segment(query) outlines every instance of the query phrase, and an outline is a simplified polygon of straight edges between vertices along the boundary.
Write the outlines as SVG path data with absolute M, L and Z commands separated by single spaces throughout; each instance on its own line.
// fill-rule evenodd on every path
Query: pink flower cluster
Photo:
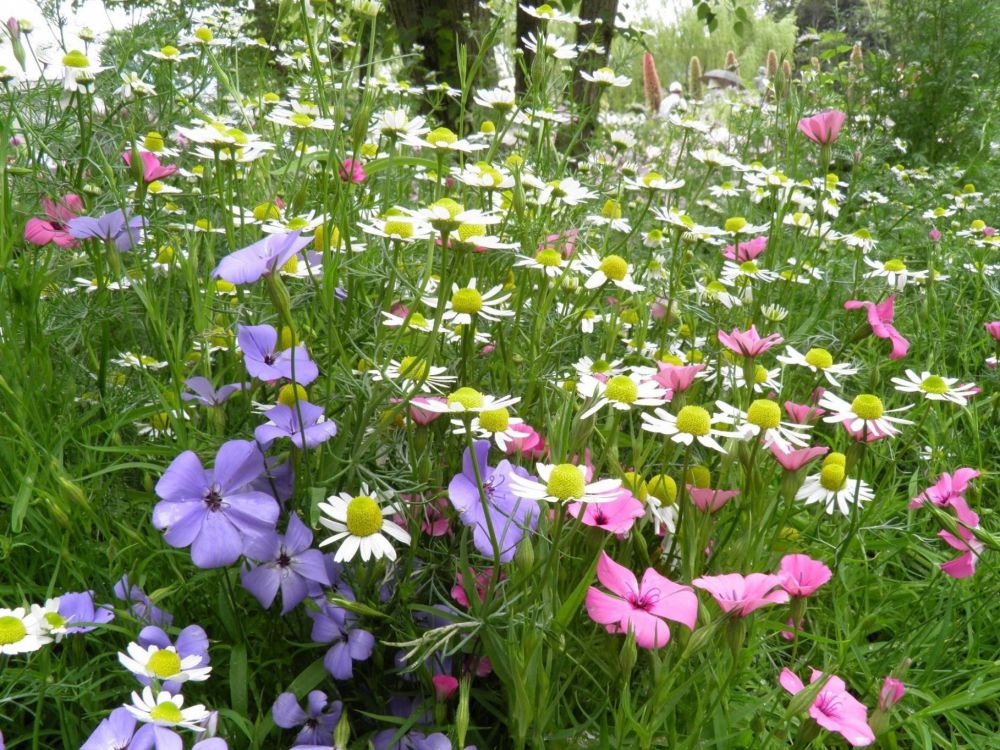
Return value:
M 973 531 L 979 527 L 979 516 L 969 506 L 964 496 L 971 480 L 980 476 L 980 472 L 975 469 L 962 467 L 956 470 L 953 474 L 945 473 L 941 475 L 936 483 L 915 497 L 909 505 L 910 509 L 920 508 L 927 501 L 943 509 L 953 509 L 957 520 L 957 535 L 943 529 L 938 534 L 948 545 L 962 553 L 956 558 L 941 564 L 942 571 L 953 578 L 959 579 L 971 577 L 975 572 L 977 563 L 986 545 L 977 539 Z

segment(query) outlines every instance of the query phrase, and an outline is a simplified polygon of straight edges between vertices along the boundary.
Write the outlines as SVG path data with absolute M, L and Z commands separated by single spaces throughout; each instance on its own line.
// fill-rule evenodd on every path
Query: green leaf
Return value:
M 246 717 L 248 710 L 248 666 L 247 649 L 245 643 L 237 643 L 232 648 L 230 654 L 230 669 L 229 680 L 231 705 L 235 712 Z

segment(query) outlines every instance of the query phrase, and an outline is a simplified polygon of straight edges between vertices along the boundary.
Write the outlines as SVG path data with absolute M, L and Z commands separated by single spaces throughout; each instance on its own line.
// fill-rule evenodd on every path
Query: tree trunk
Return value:
M 602 89 L 599 85 L 587 81 L 580 75 L 583 70 L 589 73 L 601 67 L 607 67 L 614 33 L 614 22 L 618 6 L 618 0 L 582 0 L 580 8 L 580 17 L 592 22 L 578 27 L 577 44 L 585 47 L 589 45 L 599 46 L 603 51 L 588 50 L 580 54 L 577 60 L 572 87 L 572 95 L 581 122 L 578 149 L 586 143 L 595 128 Z

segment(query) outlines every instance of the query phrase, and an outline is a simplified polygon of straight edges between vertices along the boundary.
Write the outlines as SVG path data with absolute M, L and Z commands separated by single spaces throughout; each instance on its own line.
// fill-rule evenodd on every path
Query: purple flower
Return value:
M 411 730 L 403 733 L 399 727 L 378 732 L 371 740 L 374 750 L 451 750 L 452 744 L 445 735 L 438 733 L 428 735 L 416 730 Z M 412 720 L 418 723 L 425 723 L 431 721 L 430 713 L 417 714 L 415 702 L 400 695 L 391 699 L 389 705 L 390 713 L 405 720 L 412 725 Z
M 63 594 L 58 598 L 58 613 L 65 621 L 65 633 L 70 634 L 86 633 L 94 630 L 96 626 L 105 624 L 114 620 L 114 612 L 106 606 L 95 608 L 93 597 L 93 590 L 84 592 L 71 592 Z M 88 623 L 91 625 L 81 626 L 73 625 L 73 623 Z
M 269 275 L 280 269 L 293 256 L 312 242 L 313 237 L 301 237 L 299 230 L 287 233 L 278 233 L 270 235 L 247 247 L 236 251 L 223 258 L 211 275 L 216 278 L 221 278 L 233 284 L 246 284 L 255 282 L 263 276 Z
M 147 225 L 147 220 L 139 216 L 131 216 L 119 209 L 97 218 L 82 216 L 71 219 L 68 223 L 69 234 L 76 239 L 93 239 L 105 241 L 112 240 L 120 252 L 127 252 L 142 241 L 142 228 Z
M 282 505 L 290 499 L 294 493 L 294 485 L 295 481 L 294 470 L 290 461 L 279 463 L 279 457 L 267 457 L 265 461 L 265 473 L 250 485 L 251 489 L 257 490 L 274 496 Z
M 316 746 L 328 745 L 332 742 L 334 730 L 340 719 L 342 711 L 342 703 L 338 701 L 330 702 L 326 694 L 318 690 L 313 690 L 307 696 L 308 713 L 301 708 L 293 693 L 285 692 L 278 696 L 272 708 L 272 715 L 275 725 L 287 729 L 303 726 L 296 739 L 296 745 Z
M 127 709 L 122 707 L 114 709 L 108 717 L 101 721 L 94 731 L 81 747 L 80 750 L 120 750 L 124 748 L 134 747 L 132 743 L 137 720 Z
M 159 649 L 175 648 L 178 655 L 182 660 L 190 656 L 199 656 L 201 660 L 197 667 L 207 667 L 210 663 L 208 648 L 209 643 L 206 631 L 199 625 L 190 625 L 182 630 L 174 642 L 161 628 L 154 626 L 147 626 L 140 632 L 137 638 L 137 643 L 145 649 L 152 645 L 156 645 Z M 167 681 L 163 683 L 163 689 L 175 694 L 181 690 L 182 686 L 180 682 Z M 150 679 L 144 675 L 133 674 L 142 685 L 151 685 Z
M 495 469 L 487 465 L 487 460 L 490 444 L 488 440 L 477 440 L 474 445 L 477 461 L 492 525 L 501 554 L 500 562 L 510 562 L 526 529 L 534 529 L 537 523 L 539 510 L 537 502 L 518 497 L 512 491 L 510 476 L 515 473 L 523 477 L 529 477 L 528 472 L 504 459 Z M 465 525 L 474 526 L 473 539 L 475 547 L 481 554 L 492 557 L 493 551 L 470 451 L 466 449 L 463 456 L 463 472 L 452 478 L 448 489 L 449 499 Z
M 212 737 L 196 743 L 192 748 L 192 750 L 228 750 L 228 745 L 226 741 L 219 737 Z
M 247 488 L 264 472 L 264 458 L 256 444 L 249 441 L 234 440 L 226 443 L 218 450 L 214 470 L 205 470 L 195 452 L 186 451 L 175 458 L 154 489 L 161 500 L 153 509 L 153 523 L 156 528 L 166 530 L 164 540 L 176 549 L 191 546 L 192 561 L 201 569 L 228 566 L 237 560 L 243 551 L 244 539 L 254 540 L 273 532 L 279 513 L 279 505 L 270 495 Z
M 277 351 L 278 333 L 274 327 L 265 324 L 257 326 L 238 326 L 237 335 L 238 344 L 244 355 L 244 363 L 249 374 L 265 381 L 274 381 L 285 378 L 306 386 L 318 377 L 318 368 L 311 360 L 305 347 L 301 344 L 282 351 Z
M 282 615 L 288 613 L 309 595 L 311 582 L 330 586 L 331 582 L 327 574 L 323 552 L 311 548 L 313 533 L 299 518 L 297 514 L 291 513 L 285 535 L 270 534 L 257 541 L 246 550 L 247 556 L 266 562 L 248 570 L 242 571 L 241 578 L 243 586 L 267 609 L 271 606 L 280 587 L 282 597 Z
M 323 408 L 305 401 L 299 401 L 295 409 L 281 403 L 267 411 L 264 415 L 271 421 L 256 428 L 254 434 L 257 441 L 266 449 L 275 439 L 287 437 L 299 448 L 314 448 L 336 435 L 337 431 L 336 423 L 323 418 Z M 301 412 L 302 422 L 298 421 Z
M 173 621 L 173 614 L 154 605 L 148 596 L 137 585 L 131 584 L 126 573 L 114 587 L 114 594 L 117 599 L 129 603 L 132 614 L 138 621 L 169 628 Z
M 246 385 L 242 383 L 235 383 L 224 385 L 217 390 L 207 378 L 197 376 L 186 379 L 185 384 L 191 391 L 180 394 L 183 401 L 196 401 L 204 406 L 213 407 L 221 405 L 234 393 L 243 389 Z
M 314 642 L 333 643 L 324 659 L 324 666 L 335 679 L 351 679 L 353 675 L 353 661 L 366 661 L 372 655 L 375 641 L 374 637 L 370 632 L 353 627 L 354 616 L 347 610 L 319 600 L 320 608 L 317 612 L 308 612 L 313 621 L 311 637 Z

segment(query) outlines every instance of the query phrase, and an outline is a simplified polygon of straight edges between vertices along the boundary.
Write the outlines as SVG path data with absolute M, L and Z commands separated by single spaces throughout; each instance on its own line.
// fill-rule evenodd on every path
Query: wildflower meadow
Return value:
M 865 21 L 804 15 L 806 3 L 684 0 L 672 20 L 654 20 L 614 0 L 519 5 L 507 0 L 295 0 L 213 3 L 140 0 L 135 25 L 93 31 L 59 3 L 40 2 L 53 42 L 6 4 L 0 36 L 0 206 L 0 750 L 470 750 L 606 748 L 1000 748 L 1000 520 L 996 511 L 1000 446 L 1000 134 L 994 107 L 1000 44 L 973 28 L 1000 17 L 1000 3 L 872 1 Z

